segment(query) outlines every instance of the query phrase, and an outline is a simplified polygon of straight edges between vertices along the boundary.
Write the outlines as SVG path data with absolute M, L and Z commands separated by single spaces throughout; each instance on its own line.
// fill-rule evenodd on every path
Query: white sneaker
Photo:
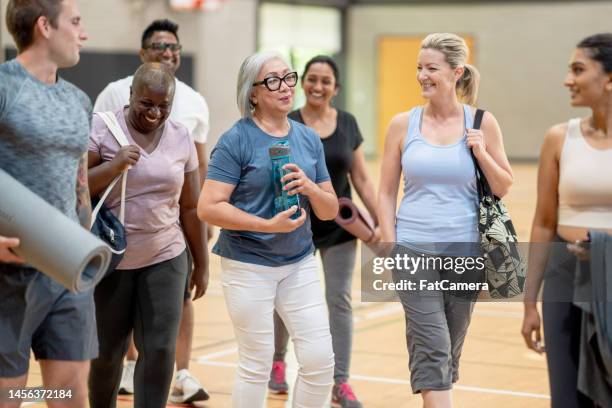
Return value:
M 135 367 L 136 361 L 127 360 L 123 367 L 122 375 L 119 389 L 118 393 L 124 395 L 134 394 L 134 378 Z
M 183 369 L 178 371 L 175 378 L 175 384 L 169 398 L 171 402 L 187 404 L 197 401 L 205 401 L 209 399 L 209 394 L 195 377 L 191 375 L 187 369 Z

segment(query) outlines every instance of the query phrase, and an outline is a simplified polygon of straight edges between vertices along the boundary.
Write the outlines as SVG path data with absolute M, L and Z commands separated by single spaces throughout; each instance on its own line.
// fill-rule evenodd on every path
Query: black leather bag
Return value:
M 479 198 L 479 220 L 478 227 L 481 239 L 481 245 L 485 259 L 485 271 L 486 281 L 489 287 L 489 293 L 492 298 L 501 299 L 514 297 L 523 293 L 526 273 L 526 265 L 524 257 L 520 253 L 518 243 L 518 237 L 508 211 L 501 200 L 493 194 L 486 178 L 475 157 L 472 152 L 472 156 L 476 170 L 478 194 Z M 475 115 L 473 128 L 479 130 L 484 111 L 478 108 Z

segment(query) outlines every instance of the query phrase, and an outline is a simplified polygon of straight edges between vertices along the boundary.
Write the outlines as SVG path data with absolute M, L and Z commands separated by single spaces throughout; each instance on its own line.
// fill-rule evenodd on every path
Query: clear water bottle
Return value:
M 299 194 L 288 195 L 288 190 L 282 189 L 289 181 L 282 183 L 280 179 L 291 171 L 283 169 L 284 164 L 291 163 L 290 147 L 287 141 L 280 141 L 269 147 L 269 153 L 272 164 L 272 181 L 274 188 L 274 215 L 289 209 L 293 206 L 297 206 L 296 212 L 290 218 L 297 219 L 301 214 L 299 199 Z

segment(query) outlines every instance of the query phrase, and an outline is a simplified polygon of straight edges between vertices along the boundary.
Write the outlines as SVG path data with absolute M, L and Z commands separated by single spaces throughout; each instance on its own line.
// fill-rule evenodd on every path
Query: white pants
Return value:
M 273 313 L 275 308 L 283 320 L 293 340 L 299 366 L 298 375 L 294 389 L 293 408 L 321 408 L 327 403 L 333 381 L 334 358 L 328 318 L 317 273 L 317 263 L 315 257 L 311 255 L 294 264 L 278 267 L 271 267 L 239 262 L 225 258 L 221 258 L 222 282 L 226 303 L 233 325 L 239 349 L 239 363 L 233 391 L 233 408 L 258 408 L 263 406 L 274 354 L 274 336 Z

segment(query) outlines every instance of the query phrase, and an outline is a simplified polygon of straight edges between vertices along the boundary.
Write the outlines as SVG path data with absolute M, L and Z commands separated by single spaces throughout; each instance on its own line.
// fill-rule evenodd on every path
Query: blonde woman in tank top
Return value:
M 546 352 L 550 383 L 552 407 L 593 407 L 592 401 L 577 389 L 581 318 L 581 311 L 572 303 L 576 257 L 568 251 L 566 242 L 575 243 L 587 240 L 587 230 L 594 229 L 612 232 L 612 33 L 589 36 L 578 44 L 570 59 L 569 68 L 564 84 L 570 90 L 571 106 L 591 108 L 589 116 L 553 126 L 545 135 L 540 157 L 538 177 L 538 197 L 530 241 L 534 243 L 558 243 L 548 249 L 532 247 L 528 272 L 522 333 L 528 348 L 540 353 Z M 536 302 L 543 281 L 543 317 L 546 351 L 541 340 L 541 321 Z
M 476 255 L 471 251 L 480 244 L 477 226 L 478 204 L 474 164 L 470 153 L 471 149 L 484 172 L 494 193 L 500 197 L 507 193 L 514 179 L 504 149 L 501 131 L 495 117 L 489 111 L 484 115 L 481 130 L 472 129 L 478 81 L 478 71 L 467 63 L 468 49 L 463 39 L 454 34 L 436 33 L 428 36 L 422 41 L 417 63 L 417 78 L 427 103 L 395 116 L 392 120 L 386 137 L 378 199 L 379 219 L 383 242 L 396 243 L 411 256 L 420 256 L 422 243 L 433 249 L 432 256 L 448 256 L 450 247 L 446 243 L 463 243 L 461 251 L 470 250 L 469 256 Z M 466 299 L 446 290 L 422 292 L 406 290 L 397 292 L 405 312 L 411 386 L 414 393 L 420 393 L 425 407 L 452 407 L 451 389 L 458 378 L 459 358 L 470 321 L 476 293 L 470 293 Z M 459 271 L 447 268 L 434 271 L 420 270 L 413 272 L 417 279 L 428 276 L 431 271 L 434 280 L 449 279 L 461 280 Z M 402 172 L 405 180 L 404 196 L 396 215 L 398 189 Z M 393 270 L 394 280 L 403 280 L 409 273 Z

